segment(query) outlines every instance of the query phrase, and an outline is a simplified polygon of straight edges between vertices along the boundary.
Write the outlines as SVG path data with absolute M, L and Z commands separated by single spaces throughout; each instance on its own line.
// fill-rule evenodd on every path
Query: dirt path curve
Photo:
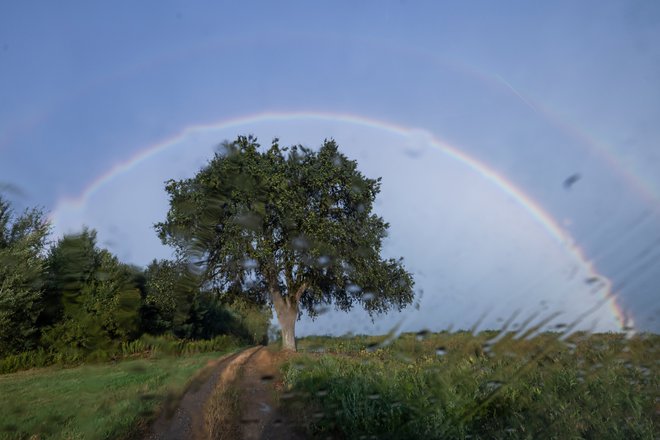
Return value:
M 208 365 L 190 386 L 174 411 L 165 409 L 160 416 L 152 426 L 150 431 L 145 438 L 149 440 L 173 440 L 206 438 L 204 427 L 204 406 L 216 388 L 218 383 L 229 371 L 233 371 L 261 348 L 253 347 L 240 352 L 222 357 Z M 233 380 L 233 377 L 225 379 Z

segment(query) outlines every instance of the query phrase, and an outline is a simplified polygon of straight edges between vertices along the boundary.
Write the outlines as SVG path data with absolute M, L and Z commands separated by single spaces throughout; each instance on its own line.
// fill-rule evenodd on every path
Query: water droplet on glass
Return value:
M 422 330 L 416 333 L 416 339 L 419 341 L 421 341 L 425 339 L 429 334 L 430 333 L 429 330 L 425 329 Z
M 255 259 L 247 258 L 242 262 L 242 264 L 245 269 L 250 270 L 258 268 L 258 263 Z
M 370 301 L 374 299 L 375 298 L 375 294 L 371 292 L 365 292 L 362 296 L 362 300 L 365 301 Z
M 304 250 L 309 248 L 309 242 L 305 237 L 301 236 L 297 237 L 292 240 L 292 245 L 294 249 L 300 250 Z
M 486 382 L 485 386 L 487 390 L 492 391 L 494 391 L 500 388 L 503 384 L 503 382 L 495 380 L 490 381 Z
M 372 352 L 376 351 L 376 350 L 379 346 L 379 344 L 377 343 L 371 343 L 367 345 L 366 349 L 368 352 Z
M 349 284 L 346 288 L 347 292 L 352 293 L 352 294 L 357 293 L 361 291 L 361 288 L 357 285 L 353 284 Z
M 328 305 L 324 304 L 319 304 L 314 306 L 314 311 L 319 315 L 326 313 L 330 310 L 330 307 Z
M 447 352 L 445 347 L 443 346 L 441 346 L 436 348 L 436 355 L 439 356 L 444 356 L 446 353 Z
M 238 214 L 235 218 L 235 223 L 236 223 L 249 229 L 258 230 L 261 226 L 262 219 L 257 215 L 253 213 L 245 213 L 243 214 Z

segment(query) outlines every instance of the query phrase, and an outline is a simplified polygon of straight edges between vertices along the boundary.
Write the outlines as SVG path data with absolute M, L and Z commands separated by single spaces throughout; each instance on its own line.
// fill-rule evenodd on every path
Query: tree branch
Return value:
M 309 287 L 307 282 L 303 282 L 297 290 L 294 296 L 296 304 L 298 304 L 307 287 Z

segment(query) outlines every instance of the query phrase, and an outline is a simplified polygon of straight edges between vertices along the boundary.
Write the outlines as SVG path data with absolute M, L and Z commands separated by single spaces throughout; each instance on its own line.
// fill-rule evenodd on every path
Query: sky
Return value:
M 405 311 L 371 319 L 359 310 L 347 316 L 328 310 L 314 322 L 302 319 L 300 333 L 386 332 L 393 327 L 408 330 L 505 326 L 565 325 L 594 330 L 660 330 L 660 86 L 660 6 L 656 1 L 456 2 L 187 2 L 48 3 L 27 1 L 1 7 L 0 26 L 0 189 L 20 207 L 39 205 L 51 214 L 55 237 L 87 225 L 99 230 L 99 241 L 125 261 L 140 265 L 171 255 L 158 241 L 151 226 L 168 212 L 163 181 L 194 176 L 221 141 L 253 132 L 265 146 L 276 136 L 285 144 L 303 144 L 315 148 L 331 137 L 368 177 L 383 176 L 383 189 L 375 209 L 392 225 L 383 253 L 403 258 L 416 280 L 417 303 Z

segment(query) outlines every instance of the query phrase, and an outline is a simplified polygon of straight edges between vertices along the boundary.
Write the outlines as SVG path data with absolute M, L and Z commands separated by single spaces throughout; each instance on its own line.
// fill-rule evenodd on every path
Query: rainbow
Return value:
M 184 128 L 176 134 L 139 152 L 125 161 L 118 163 L 95 180 L 76 198 L 67 198 L 60 200 L 50 217 L 52 221 L 57 218 L 63 206 L 81 209 L 98 189 L 113 179 L 195 133 L 211 130 L 219 130 L 256 123 L 301 120 L 311 120 L 348 123 L 381 130 L 403 136 L 407 136 L 420 131 L 389 122 L 346 113 L 335 113 L 312 111 L 303 112 L 267 112 L 238 117 L 210 123 L 191 125 Z M 617 304 L 610 280 L 600 274 L 571 237 L 541 205 L 496 171 L 458 148 L 441 141 L 430 133 L 425 132 L 429 143 L 446 156 L 466 166 L 507 195 L 523 208 L 543 229 L 575 258 L 582 263 L 590 275 L 602 282 L 603 302 L 608 304 L 616 320 L 623 329 L 633 328 L 634 324 L 631 317 Z

